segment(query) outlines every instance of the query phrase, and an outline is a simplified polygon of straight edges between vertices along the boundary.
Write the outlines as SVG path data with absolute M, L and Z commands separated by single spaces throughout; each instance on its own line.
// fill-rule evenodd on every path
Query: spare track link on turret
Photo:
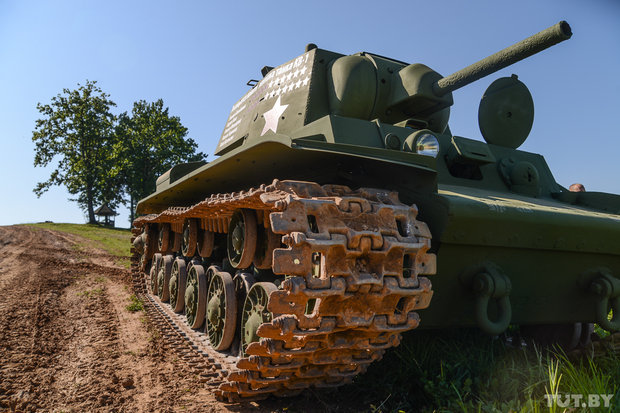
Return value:
M 435 274 L 435 254 L 426 253 L 430 246 L 430 232 L 425 224 L 416 220 L 417 208 L 401 204 L 396 193 L 373 189 L 352 190 L 347 187 L 306 182 L 276 180 L 271 184 L 244 192 L 214 195 L 195 205 L 185 208 L 170 208 L 159 214 L 139 217 L 134 222 L 133 237 L 143 234 L 148 223 L 169 223 L 173 231 L 180 232 L 186 218 L 199 218 L 203 229 L 215 232 L 227 232 L 228 223 L 234 211 L 244 207 L 268 217 L 271 230 L 280 236 L 283 246 L 273 251 L 272 273 L 283 275 L 284 280 L 277 291 L 271 293 L 267 309 L 273 314 L 272 322 L 261 324 L 257 331 L 260 340 L 247 345 L 246 358 L 211 349 L 205 332 L 190 329 L 183 316 L 148 291 L 146 269 L 156 243 L 146 237 L 142 254 L 132 248 L 132 266 L 136 293 L 144 300 L 149 314 L 163 335 L 204 380 L 219 387 L 214 391 L 221 398 L 231 400 L 262 398 L 270 394 L 283 395 L 294 394 L 308 387 L 331 387 L 348 383 L 356 375 L 364 372 L 372 361 L 381 359 L 386 349 L 399 345 L 401 333 L 419 325 L 417 310 L 428 307 L 432 294 L 430 281 L 420 274 Z

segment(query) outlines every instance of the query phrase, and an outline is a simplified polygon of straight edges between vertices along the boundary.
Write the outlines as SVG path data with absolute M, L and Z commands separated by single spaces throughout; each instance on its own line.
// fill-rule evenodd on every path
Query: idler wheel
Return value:
M 169 280 L 170 280 L 173 258 L 170 254 L 163 257 L 162 263 L 159 267 L 157 279 L 157 294 L 163 303 L 169 301 Z
M 213 348 L 219 351 L 229 348 L 233 340 L 235 331 L 237 314 L 237 307 L 234 284 L 232 276 L 228 273 L 215 266 L 211 266 L 208 270 L 209 286 L 207 296 L 206 323 L 206 328 L 210 343 Z
M 170 303 L 175 312 L 181 312 L 184 308 L 184 298 L 187 279 L 186 264 L 182 258 L 178 258 L 172 263 L 171 276 L 169 281 Z
M 248 268 L 252 263 L 256 251 L 257 235 L 257 231 L 256 216 L 253 210 L 245 209 L 241 209 L 234 212 L 230 222 L 227 238 L 227 248 L 229 260 L 232 266 L 239 269 Z
M 200 265 L 192 264 L 188 271 L 185 292 L 184 296 L 185 300 L 185 313 L 190 327 L 196 329 L 203 325 L 205 318 L 205 312 L 207 293 L 207 280 L 204 272 L 204 268 Z
M 246 357 L 246 350 L 249 344 L 253 342 L 257 342 L 259 339 L 257 333 L 258 328 L 261 324 L 272 321 L 272 314 L 267 308 L 269 297 L 277 288 L 274 284 L 267 282 L 257 282 L 251 287 L 246 297 L 242 312 L 241 331 L 242 355 Z
M 181 251 L 183 255 L 188 258 L 193 257 L 196 251 L 197 242 L 198 236 L 198 227 L 196 219 L 186 219 L 183 226 Z

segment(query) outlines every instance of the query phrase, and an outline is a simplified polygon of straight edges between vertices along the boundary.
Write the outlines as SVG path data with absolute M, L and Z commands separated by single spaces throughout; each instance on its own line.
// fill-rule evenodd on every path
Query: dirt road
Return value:
M 105 252 L 96 250 L 85 251 L 75 247 L 78 237 L 52 231 L 22 226 L 0 227 L 0 411 L 87 412 L 248 411 L 308 410 L 313 401 L 302 399 L 231 405 L 218 402 L 209 391 L 174 353 L 164 347 L 156 331 L 150 327 L 143 311 L 131 312 L 126 309 L 131 292 L 129 271 L 117 266 Z
M 18 226 L 0 228 L 0 408 L 5 410 L 65 412 L 80 411 L 129 411 L 136 412 L 186 410 L 192 411 L 199 406 L 204 411 L 225 409 L 189 375 L 183 372 L 185 367 L 162 349 L 155 332 L 151 331 L 142 312 L 131 313 L 126 308 L 130 294 L 128 271 L 114 265 L 111 257 L 100 251 L 78 252 L 74 247 L 76 237 L 47 230 Z
M 217 401 L 209 389 L 174 351 L 167 348 L 156 330 L 149 322 L 144 311 L 131 312 L 127 309 L 132 292 L 130 271 L 115 264 L 115 259 L 102 250 L 83 247 L 91 243 L 77 236 L 44 229 L 25 226 L 0 227 L 0 411 L 39 412 L 250 412 L 332 412 L 365 410 L 369 405 L 340 389 L 320 391 L 310 390 L 297 397 L 283 399 L 271 398 L 264 401 L 230 404 Z

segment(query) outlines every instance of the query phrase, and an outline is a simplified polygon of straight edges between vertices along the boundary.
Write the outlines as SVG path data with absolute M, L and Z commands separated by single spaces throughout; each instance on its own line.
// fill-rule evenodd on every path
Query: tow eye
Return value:
M 511 283 L 509 278 L 502 272 L 501 268 L 490 262 L 486 262 L 478 266 L 472 267 L 461 274 L 460 278 L 461 282 L 470 287 L 476 297 L 475 308 L 475 317 L 478 327 L 485 332 L 491 335 L 497 335 L 506 330 L 510 323 L 512 315 L 512 311 L 509 296 L 511 289 Z M 489 305 L 490 299 L 494 299 L 496 303 L 495 321 L 489 317 Z
M 600 326 L 609 331 L 620 331 L 620 279 L 613 277 L 608 269 L 604 268 L 599 268 L 590 274 L 594 274 L 589 286 L 589 291 L 596 296 L 596 316 L 597 322 Z M 608 320 L 608 316 L 610 309 L 612 312 L 612 319 Z

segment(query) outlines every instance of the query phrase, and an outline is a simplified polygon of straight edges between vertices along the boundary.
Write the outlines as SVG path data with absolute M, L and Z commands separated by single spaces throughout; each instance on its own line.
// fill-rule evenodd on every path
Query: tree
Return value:
M 111 107 L 117 105 L 92 81 L 87 80 L 85 85 L 78 84 L 78 90 L 63 89 L 63 93 L 53 97 L 50 104 L 43 105 L 39 102 L 36 107 L 45 117 L 36 121 L 36 125 L 32 138 L 35 145 L 34 166 L 46 166 L 55 160 L 59 161 L 47 181 L 38 183 L 34 190 L 35 194 L 39 197 L 53 185 L 64 185 L 70 194 L 78 196 L 74 199 L 82 209 L 87 211 L 89 223 L 96 223 L 94 212 L 94 203 L 106 203 L 113 207 L 121 200 L 120 183 L 115 175 L 113 154 L 114 142 L 114 127 L 115 117 L 110 111 Z
M 179 117 L 169 115 L 168 107 L 164 108 L 163 100 L 159 99 L 155 102 L 149 103 L 143 100 L 135 102 L 130 117 L 126 112 L 121 114 L 116 128 L 117 150 L 122 179 L 128 199 L 130 214 L 130 220 L 133 221 L 135 206 L 137 201 L 149 195 L 156 190 L 156 178 L 178 163 L 203 160 L 207 157 L 201 152 L 196 153 L 197 143 L 191 138 L 186 138 L 188 131 L 181 123 Z

